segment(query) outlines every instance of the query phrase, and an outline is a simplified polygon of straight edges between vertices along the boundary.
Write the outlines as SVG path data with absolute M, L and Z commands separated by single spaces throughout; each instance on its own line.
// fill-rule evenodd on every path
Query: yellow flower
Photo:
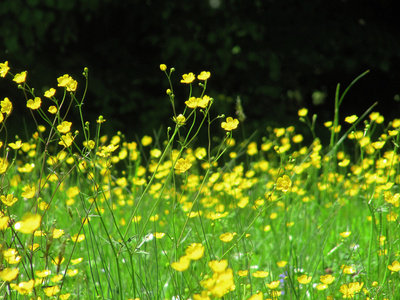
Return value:
M 393 272 L 399 272 L 400 270 L 400 263 L 397 261 L 393 261 L 391 265 L 388 265 L 388 269 L 392 271 Z
M 69 299 L 69 298 L 71 294 L 70 293 L 66 293 L 66 294 L 59 295 L 59 297 L 61 300 L 65 300 Z
M 36 272 L 35 270 L 35 275 L 40 278 L 44 278 L 50 275 L 51 273 L 51 271 L 49 270 L 37 270 Z
M 285 193 L 289 190 L 292 185 L 292 183 L 288 175 L 283 175 L 282 177 L 278 178 L 276 185 L 276 189 L 278 190 L 282 190 Z
M 54 296 L 55 295 L 60 292 L 60 288 L 56 285 L 55 286 L 47 287 L 43 289 L 43 290 L 48 297 Z
M 175 270 L 181 272 L 187 270 L 189 267 L 190 262 L 190 258 L 189 257 L 185 255 L 180 258 L 179 262 L 175 262 L 171 263 L 171 267 Z
M 205 248 L 204 247 L 201 243 L 192 243 L 185 251 L 187 257 L 191 260 L 198 260 L 203 257 Z
M 328 288 L 328 285 L 323 283 L 319 283 L 321 284 L 317 284 L 316 287 L 317 290 L 324 290 Z
M 321 275 L 320 277 L 320 281 L 323 283 L 328 285 L 332 283 L 335 279 L 335 277 L 330 274 L 326 274 L 328 275 Z
M 350 123 L 348 124 L 352 124 L 359 118 L 355 115 L 351 115 L 353 116 L 349 116 L 345 118 L 345 122 Z
M 7 196 L 3 195 L 0 196 L 0 198 L 1 202 L 2 202 L 7 206 L 11 206 L 16 202 L 19 200 L 17 198 L 12 195 L 14 194 L 8 194 Z
M 308 109 L 304 108 L 303 108 L 299 110 L 298 111 L 298 115 L 299 117 L 303 117 L 307 116 L 308 112 Z
M 204 96 L 203 98 L 190 97 L 188 101 L 185 101 L 185 104 L 190 108 L 194 109 L 198 107 L 202 108 L 206 108 L 209 103 L 209 101 L 212 99 L 208 96 Z
M 83 234 L 76 234 L 72 236 L 71 235 L 71 240 L 74 242 L 81 242 L 85 240 L 85 235 Z
M 16 268 L 13 269 L 9 268 L 5 268 L 4 270 L 0 271 L 0 279 L 4 281 L 10 282 L 16 279 L 19 273 L 19 270 Z
M 1 101 L 1 111 L 2 113 L 6 113 L 8 115 L 11 113 L 12 109 L 12 103 L 9 99 L 8 97 L 5 97 L 3 101 Z
M 51 278 L 52 283 L 53 282 L 58 282 L 62 280 L 63 276 L 62 274 L 59 274 L 54 276 Z
M 345 231 L 347 232 L 341 232 L 340 235 L 344 238 L 346 238 L 350 236 L 351 234 L 351 232 L 349 231 Z
M 244 277 L 248 275 L 248 270 L 240 270 L 237 272 L 238 276 L 243 277 Z
M 343 269 L 343 273 L 347 274 L 351 274 L 350 275 L 355 273 L 356 271 L 352 266 L 342 265 L 341 268 Z
M 279 288 L 280 282 L 279 280 L 276 281 L 272 281 L 272 282 L 268 284 L 268 283 L 266 284 L 269 289 L 276 289 L 278 286 Z
M 211 269 L 212 269 L 214 273 L 222 273 L 226 270 L 228 266 L 228 262 L 227 260 L 223 260 L 219 261 L 213 260 L 215 261 L 210 261 L 208 264 Z
M 38 109 L 41 105 L 41 98 L 36 96 L 34 100 L 31 99 L 27 101 L 27 105 L 26 106 L 31 109 L 34 110 Z
M 167 67 L 165 64 L 160 64 L 160 66 L 159 66 L 161 71 L 166 71 Z
M 77 81 L 76 81 L 71 77 L 67 74 L 65 74 L 57 79 L 59 88 L 60 87 L 66 87 L 67 91 L 76 91 L 77 85 Z
M 210 72 L 206 71 L 202 71 L 197 77 L 199 80 L 203 80 L 204 81 L 208 79 L 209 77 L 210 79 L 210 74 L 211 76 Z
M 251 296 L 248 300 L 263 300 L 263 294 L 262 292 L 258 292 L 257 294 Z
M 64 121 L 59 125 L 57 126 L 57 130 L 62 133 L 68 133 L 70 130 L 72 123 L 73 122 Z
M 269 272 L 267 271 L 257 271 L 253 273 L 252 272 L 252 276 L 256 278 L 264 278 L 268 276 L 269 274 Z
M 312 277 L 311 276 L 303 275 L 298 277 L 297 278 L 298 282 L 301 284 L 307 284 L 311 281 Z
M 67 275 L 71 277 L 76 276 L 79 272 L 79 270 L 77 269 L 70 269 L 67 271 Z
M 31 186 L 26 186 L 22 188 L 23 192 L 21 195 L 22 197 L 27 198 L 29 199 L 34 197 L 35 195 L 36 190 L 34 186 L 30 187 Z
M 74 265 L 78 264 L 83 261 L 83 258 L 81 257 L 76 259 L 71 260 L 71 264 Z
M 240 122 L 236 119 L 231 118 L 233 117 L 228 117 L 226 120 L 226 122 L 222 122 L 221 125 L 221 127 L 227 131 L 232 131 L 230 130 L 236 129 L 239 123 Z
M 54 96 L 56 91 L 54 88 L 51 88 L 45 92 L 44 95 L 46 98 L 50 98 Z
M 177 118 L 173 117 L 174 122 L 178 125 L 181 126 L 185 124 L 186 120 L 185 116 L 181 114 L 180 114 L 176 117 Z
M 178 159 L 177 163 L 176 163 L 174 168 L 181 174 L 186 172 L 192 165 L 189 159 L 188 158 L 184 159 L 185 158 L 182 158 Z
M 14 81 L 19 84 L 20 83 L 21 83 L 25 82 L 27 74 L 27 71 L 25 71 L 20 73 L 19 73 L 15 75 L 13 81 Z
M 60 140 L 58 144 L 59 144 L 67 148 L 71 146 L 73 142 L 74 138 L 70 132 L 66 134 L 61 136 Z
M 48 108 L 48 112 L 52 114 L 56 114 L 58 110 L 56 106 L 51 106 Z
M 8 71 L 10 68 L 8 66 L 8 61 L 7 61 L 3 63 L 0 63 L 0 77 L 3 77 L 4 78 L 8 72 Z
M 8 228 L 9 221 L 9 217 L 7 216 L 0 216 L 0 230 L 4 230 Z
M 23 217 L 21 221 L 17 222 L 14 226 L 15 230 L 27 234 L 29 234 L 33 232 L 40 227 L 42 217 L 38 214 L 26 213 Z
M 226 242 L 226 243 L 231 241 L 233 238 L 235 234 L 236 233 L 232 233 L 228 232 L 227 233 L 221 234 L 219 238 L 220 238 L 221 241 Z
M 192 83 L 195 79 L 195 77 L 193 73 L 192 72 L 188 74 L 183 74 L 182 76 L 183 80 L 182 78 L 181 83 L 185 83 L 188 84 Z
M 287 261 L 281 261 L 277 262 L 278 267 L 281 267 L 282 268 L 286 266 L 287 265 Z
M 22 141 L 18 140 L 20 141 L 16 141 L 15 143 L 11 143 L 7 144 L 13 149 L 16 150 L 21 148 L 22 146 Z
M 13 290 L 16 290 L 19 294 L 24 295 L 30 294 L 33 290 L 35 282 L 33 279 L 32 279 L 27 282 L 21 282 L 17 285 L 18 284 L 11 283 L 10 286 Z
M 152 142 L 152 137 L 146 135 L 142 138 L 141 142 L 143 146 L 147 146 L 151 144 Z

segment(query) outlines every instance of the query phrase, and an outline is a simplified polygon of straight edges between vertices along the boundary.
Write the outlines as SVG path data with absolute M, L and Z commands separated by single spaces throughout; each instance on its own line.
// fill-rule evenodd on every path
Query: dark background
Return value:
M 240 96 L 247 118 L 243 125 L 248 135 L 256 129 L 268 126 L 285 126 L 298 124 L 297 110 L 305 106 L 313 113 L 318 113 L 319 123 L 333 119 L 333 107 L 336 85 L 340 82 L 343 90 L 355 78 L 366 70 L 371 70 L 350 92 L 344 102 L 341 117 L 356 113 L 360 115 L 375 101 L 379 102 L 377 109 L 388 118 L 399 117 L 400 18 L 394 1 L 315 0 L 311 1 L 285 0 L 206 0 L 202 1 L 112 0 L 3 0 L 0 4 L 0 61 L 8 60 L 13 72 L 28 70 L 28 85 L 37 88 L 39 96 L 44 90 L 57 85 L 56 78 L 66 73 L 78 80 L 78 96 L 83 92 L 84 80 L 82 73 L 84 66 L 89 68 L 89 92 L 84 106 L 85 118 L 93 124 L 100 113 L 107 119 L 105 130 L 112 134 L 120 130 L 130 137 L 148 134 L 171 125 L 172 110 L 165 92 L 169 85 L 158 64 L 164 63 L 176 69 L 173 77 L 178 103 L 178 113 L 182 111 L 189 87 L 179 83 L 183 73 L 193 72 L 197 74 L 206 69 L 211 72 L 207 94 L 216 99 L 213 114 L 235 115 L 235 97 Z M 0 80 L 0 98 L 7 96 L 14 102 L 16 117 L 10 118 L 11 129 L 17 129 L 24 124 L 28 128 L 31 117 L 25 108 L 26 101 L 9 80 Z M 324 98 L 319 104 L 312 101 L 314 92 L 321 92 Z

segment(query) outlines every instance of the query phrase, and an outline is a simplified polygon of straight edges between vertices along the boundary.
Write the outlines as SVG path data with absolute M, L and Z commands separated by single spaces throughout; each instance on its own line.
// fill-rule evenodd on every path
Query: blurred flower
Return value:
M 27 234 L 29 234 L 33 232 L 40 227 L 42 217 L 38 214 L 26 213 L 23 217 L 21 221 L 15 223 L 14 228 L 18 231 Z
M 188 158 L 184 159 L 185 158 L 182 158 L 178 159 L 177 163 L 176 163 L 174 168 L 180 173 L 185 173 L 192 165 L 189 159 Z
M 204 246 L 200 243 L 192 243 L 185 251 L 187 257 L 191 260 L 198 260 L 203 257 L 204 251 L 205 250 Z
M 160 66 L 159 66 L 161 71 L 166 71 L 167 67 L 165 64 L 160 64 Z
M 190 259 L 189 257 L 185 255 L 180 258 L 179 262 L 175 262 L 171 263 L 171 267 L 175 270 L 180 272 L 184 271 L 188 269 L 190 264 Z
M 292 185 L 292 183 L 288 175 L 283 175 L 282 177 L 278 178 L 276 185 L 276 189 L 278 190 L 282 190 L 285 193 L 289 190 Z

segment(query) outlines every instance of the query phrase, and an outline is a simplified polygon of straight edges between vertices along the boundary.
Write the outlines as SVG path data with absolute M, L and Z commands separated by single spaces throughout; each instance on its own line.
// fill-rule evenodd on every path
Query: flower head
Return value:
M 186 250 L 185 252 L 187 257 L 192 260 L 198 260 L 203 257 L 205 248 L 204 247 L 201 243 L 192 243 Z
M 3 63 L 0 63 L 0 77 L 3 77 L 4 78 L 8 72 L 8 71 L 10 68 L 8 66 L 8 61 L 7 61 Z
M 292 183 L 288 175 L 283 175 L 282 177 L 278 178 L 276 185 L 276 188 L 277 190 L 281 190 L 285 193 L 289 190 L 292 184 Z
M 236 119 L 231 118 L 233 117 L 227 117 L 226 122 L 222 122 L 221 125 L 221 127 L 227 131 L 232 131 L 230 130 L 236 129 L 239 123 L 240 122 Z
M 40 227 L 40 225 L 42 217 L 38 214 L 26 213 L 23 217 L 21 221 L 17 222 L 14 226 L 15 230 L 27 234 L 29 234 L 33 232 Z
M 31 99 L 27 101 L 27 105 L 26 106 L 31 109 L 34 110 L 38 109 L 41 105 L 41 98 L 36 96 L 34 100 Z
M 13 81 L 14 81 L 19 84 L 20 83 L 21 83 L 25 82 L 27 74 L 27 71 L 24 71 L 15 75 Z
M 44 95 L 46 98 L 50 98 L 54 96 L 56 91 L 54 88 L 51 88 L 45 92 Z
M 177 163 L 176 163 L 174 168 L 180 173 L 185 173 L 192 165 L 189 159 L 188 158 L 184 159 L 185 158 L 182 158 L 178 159 Z
M 400 263 L 397 261 L 393 261 L 391 265 L 388 265 L 388 269 L 392 271 L 393 272 L 399 272 L 400 270 Z
M 180 113 L 177 117 L 173 117 L 174 122 L 178 125 L 181 126 L 185 124 L 186 120 L 185 116 L 181 114 Z
M 203 80 L 204 81 L 208 79 L 209 77 L 210 79 L 210 74 L 211 76 L 210 72 L 206 71 L 202 71 L 197 77 L 199 80 Z
M 159 66 L 161 71 L 166 71 L 167 67 L 165 64 L 160 64 L 160 66 Z
M 171 267 L 175 270 L 180 272 L 184 271 L 188 269 L 190 264 L 190 259 L 187 255 L 183 256 L 179 259 L 179 262 L 175 262 L 171 263 Z
M 10 98 L 5 97 L 3 101 L 1 101 L 1 113 L 6 113 L 8 115 L 11 113 L 12 109 L 12 104 L 10 100 L 8 99 Z
M 66 91 L 76 91 L 77 85 L 77 81 L 75 81 L 72 77 L 67 74 L 65 74 L 57 79 L 59 88 L 60 87 L 64 87 L 68 90 Z
M 182 78 L 181 83 L 185 83 L 188 84 L 192 83 L 195 79 L 195 77 L 193 73 L 192 72 L 188 74 L 183 74 L 182 76 L 183 80 Z
M 297 279 L 299 283 L 303 284 L 307 284 L 311 281 L 312 277 L 311 276 L 303 275 L 301 277 L 300 275 Z

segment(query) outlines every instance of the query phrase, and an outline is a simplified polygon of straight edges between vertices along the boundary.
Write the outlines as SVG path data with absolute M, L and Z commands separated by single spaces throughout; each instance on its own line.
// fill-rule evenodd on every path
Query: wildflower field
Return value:
M 299 121 L 307 125 L 314 140 L 307 145 L 295 127 L 262 129 L 262 139 L 250 138 L 240 141 L 235 135 L 245 117 L 239 104 L 236 116 L 214 115 L 213 106 L 219 104 L 205 91 L 211 75 L 208 71 L 180 75 L 177 83 L 187 86 L 187 99 L 177 99 L 174 94 L 175 70 L 162 64 L 160 68 L 169 84 L 165 99 L 171 103 L 171 120 L 163 134 L 156 137 L 144 136 L 137 140 L 126 140 L 123 131 L 111 136 L 103 135 L 101 128 L 108 123 L 102 115 L 94 122 L 86 121 L 83 105 L 90 81 L 86 67 L 80 83 L 67 74 L 54 80 L 54 88 L 42 92 L 29 86 L 28 72 L 15 73 L 5 61 L 0 64 L 0 79 L 9 81 L 10 88 L 21 89 L 21 99 L 11 99 L 1 94 L 0 136 L 0 299 L 323 299 L 396 299 L 400 297 L 399 228 L 400 180 L 398 151 L 400 119 L 387 120 L 371 107 L 359 116 L 347 116 L 339 109 L 348 90 L 368 72 L 361 74 L 344 90 L 337 86 L 332 120 L 318 120 L 304 108 L 298 111 Z M 24 100 L 37 126 L 28 134 L 28 140 L 8 135 L 7 120 L 13 117 L 13 103 Z M 316 128 L 323 128 L 331 138 L 325 145 L 316 135 Z M 77 109 L 82 122 L 70 122 L 68 112 Z M 198 138 L 201 133 L 208 137 L 205 143 Z M 20 136 L 27 136 L 22 130 Z

